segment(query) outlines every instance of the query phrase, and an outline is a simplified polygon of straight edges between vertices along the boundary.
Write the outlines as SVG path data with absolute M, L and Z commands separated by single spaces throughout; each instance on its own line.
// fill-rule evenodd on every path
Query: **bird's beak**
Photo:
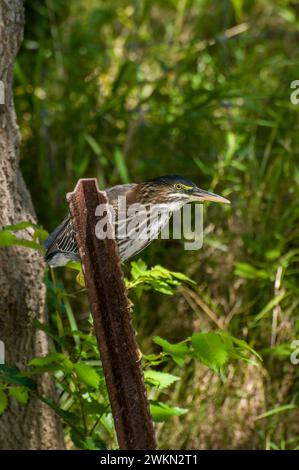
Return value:
M 197 201 L 199 202 L 208 201 L 220 203 L 230 204 L 229 200 L 223 197 L 208 191 L 203 190 L 199 188 L 195 188 L 191 195 L 192 201 Z

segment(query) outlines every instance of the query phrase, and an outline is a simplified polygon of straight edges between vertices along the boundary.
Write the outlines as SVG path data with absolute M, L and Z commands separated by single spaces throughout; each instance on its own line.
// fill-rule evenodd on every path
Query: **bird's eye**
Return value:
M 183 189 L 182 184 L 179 183 L 175 185 L 176 190 L 178 190 L 179 191 Z

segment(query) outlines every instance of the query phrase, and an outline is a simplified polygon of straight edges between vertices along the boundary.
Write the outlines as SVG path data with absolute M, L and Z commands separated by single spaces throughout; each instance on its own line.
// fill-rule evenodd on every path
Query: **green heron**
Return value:
M 149 245 L 153 239 L 157 237 L 163 227 L 168 221 L 174 211 L 181 209 L 186 203 L 195 201 L 199 202 L 208 201 L 226 203 L 230 202 L 223 197 L 199 188 L 191 181 L 176 175 L 166 175 L 136 184 L 127 184 L 119 185 L 106 189 L 106 193 L 109 204 L 117 211 L 119 196 L 125 197 L 127 208 L 137 204 L 142 205 L 149 216 L 155 206 L 159 205 L 160 211 L 164 212 L 165 216 L 158 219 L 153 218 L 155 226 L 150 228 L 151 232 L 150 238 L 133 238 L 128 235 L 122 238 L 116 236 L 121 262 L 133 256 Z M 46 253 L 46 261 L 52 267 L 61 266 L 65 265 L 69 261 L 80 261 L 76 239 L 70 215 L 68 215 L 60 225 L 50 234 L 45 243 Z M 126 215 L 125 223 L 128 224 L 135 215 L 131 215 L 131 219 Z M 148 216 L 147 221 L 152 220 Z

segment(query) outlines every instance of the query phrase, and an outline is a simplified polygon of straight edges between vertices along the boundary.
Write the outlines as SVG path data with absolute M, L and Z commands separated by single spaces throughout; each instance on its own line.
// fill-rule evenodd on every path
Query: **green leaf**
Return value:
M 74 365 L 68 357 L 65 357 L 64 361 L 61 363 L 61 367 L 65 374 L 68 374 L 72 372 L 74 368 Z
M 274 260 L 278 258 L 281 254 L 280 250 L 276 249 L 271 249 L 273 250 L 267 250 L 265 254 L 265 258 L 268 260 Z
M 243 277 L 249 279 L 259 279 L 257 278 L 264 279 L 270 279 L 270 276 L 268 272 L 264 270 L 258 269 L 244 262 L 236 262 L 235 265 L 235 269 L 234 273 L 238 276 Z
M 174 416 L 179 416 L 186 413 L 189 410 L 178 407 L 172 407 L 160 402 L 154 402 L 150 403 L 150 410 L 152 417 L 155 422 L 161 422 L 165 421 Z
M 171 275 L 171 271 L 168 270 L 160 265 L 155 265 L 157 266 L 152 267 L 150 271 L 150 275 L 155 279 L 159 279 L 163 278 L 168 279 L 170 280 L 172 276 Z
M 24 373 L 19 371 L 15 366 L 11 368 L 4 365 L 0 365 L 0 377 L 4 382 L 16 384 L 21 385 L 28 388 L 32 390 L 36 390 L 36 383 Z
M 62 370 L 62 364 L 58 363 L 50 363 L 52 364 L 47 364 L 43 366 L 34 366 L 30 372 L 33 375 L 44 374 L 42 373 L 49 372 L 54 372 Z
M 0 389 L 0 415 L 3 414 L 6 409 L 8 404 L 8 400 L 6 395 L 4 391 Z
M 20 222 L 12 225 L 8 225 L 4 227 L 4 230 L 11 231 L 16 231 L 25 229 L 30 227 L 31 228 L 35 228 L 36 226 L 37 225 L 33 223 L 28 221 L 22 221 Z
M 206 333 L 197 333 L 193 334 L 191 338 L 192 346 L 194 350 L 194 356 L 199 360 L 216 372 L 219 373 L 220 370 L 228 360 L 228 353 L 226 349 L 225 345 L 221 338 L 219 334 L 210 332 Z
M 97 414 L 101 415 L 109 412 L 109 406 L 105 405 L 102 403 L 100 403 L 94 399 L 92 399 L 88 401 L 86 399 L 84 402 L 84 410 L 87 415 L 92 414 Z
M 72 309 L 71 305 L 67 296 L 65 294 L 63 298 L 66 312 L 70 326 L 72 332 L 77 331 L 78 331 L 78 328 L 75 316 Z M 80 339 L 77 335 L 73 335 L 74 341 L 76 345 L 76 346 L 80 347 Z M 82 271 L 81 272 L 84 280 L 84 277 Z M 79 272 L 78 277 L 80 274 Z
M 257 322 L 259 321 L 271 311 L 272 311 L 274 307 L 280 303 L 289 293 L 283 293 L 281 294 L 276 296 L 272 299 L 267 304 L 255 318 L 255 322 Z
M 166 340 L 162 338 L 157 336 L 153 340 L 156 344 L 160 345 L 165 353 L 170 355 L 177 364 L 181 366 L 183 365 L 185 357 L 189 350 L 185 342 L 181 342 L 173 344 L 170 343 Z
M 168 387 L 175 382 L 179 380 L 179 377 L 173 375 L 168 373 L 156 371 L 148 369 L 144 373 L 145 382 L 152 386 L 157 388 L 159 389 L 163 389 Z
M 9 390 L 9 395 L 17 399 L 21 404 L 26 405 L 26 404 L 28 401 L 29 396 L 28 391 L 26 388 L 16 386 L 18 387 L 11 387 Z
M 91 149 L 92 149 L 96 156 L 100 157 L 102 153 L 101 147 L 100 146 L 97 141 L 96 141 L 92 135 L 88 134 L 84 134 L 84 137 L 86 141 L 89 145 Z
M 73 429 L 72 429 L 70 434 L 72 439 L 72 440 L 77 448 L 87 450 L 105 450 L 106 448 L 105 442 L 98 438 L 94 439 L 90 436 L 84 437 L 77 432 Z
M 142 276 L 147 270 L 147 266 L 145 262 L 143 260 L 139 259 L 136 261 L 131 262 L 131 274 L 134 280 L 138 279 L 138 277 Z
M 172 276 L 180 280 L 181 281 L 192 284 L 192 285 L 196 285 L 196 282 L 194 281 L 184 274 L 179 272 L 175 272 L 171 271 Z
M 86 287 L 85 280 L 85 278 L 82 270 L 80 271 L 79 271 L 76 277 L 76 282 L 82 287 Z
M 74 368 L 80 380 L 87 385 L 92 387 L 96 389 L 98 389 L 100 381 L 100 378 L 96 371 L 90 366 L 82 362 L 81 362 L 74 365 Z
M 35 374 L 38 374 L 46 372 L 54 372 L 59 370 L 63 370 L 66 374 L 70 373 L 73 369 L 73 365 L 68 357 L 61 353 L 54 352 L 42 357 L 38 357 L 31 360 L 28 365 L 34 368 L 30 371 Z
M 147 269 L 147 265 L 141 259 L 136 262 L 131 262 L 131 272 L 132 280 L 126 280 L 126 285 L 128 289 L 133 288 L 137 288 L 137 293 L 140 294 L 144 290 L 153 289 L 166 295 L 174 295 L 174 288 L 178 286 L 183 282 L 187 282 L 192 284 L 196 284 L 192 280 L 182 273 L 177 272 L 173 272 L 159 265 L 154 266 L 150 269 Z
M 4 229 L 5 230 L 0 230 L 0 246 L 21 246 L 35 249 L 41 251 L 43 251 L 43 247 L 39 244 L 31 240 L 21 239 L 9 231 Z
M 27 364 L 30 366 L 43 366 L 51 364 L 59 364 L 64 361 L 66 357 L 65 355 L 61 353 L 53 352 L 54 353 L 50 353 L 45 356 L 34 358 Z
M 232 4 L 236 14 L 238 21 L 241 21 L 242 16 L 243 12 L 243 0 L 232 0 Z
M 163 352 L 159 354 L 151 354 L 147 355 L 143 354 L 143 359 L 147 361 L 148 361 L 149 365 L 152 366 L 156 366 L 162 363 L 167 361 L 167 359 L 164 354 Z
M 247 352 L 252 354 L 254 355 L 261 361 L 263 360 L 261 356 L 259 355 L 257 351 L 250 347 L 246 341 L 240 339 L 235 337 L 224 331 L 220 331 L 222 332 L 218 332 L 224 341 L 224 343 L 227 339 L 232 342 L 232 345 L 236 345 L 238 350 L 243 352 L 243 353 Z M 244 359 L 244 356 L 240 357 L 238 358 Z
M 159 281 L 152 283 L 152 286 L 156 291 L 161 293 L 165 295 L 173 295 L 174 293 L 173 289 L 169 284 Z
M 45 241 L 49 234 L 46 230 L 41 227 L 37 227 L 35 230 L 34 235 L 34 240 L 38 239 L 40 241 Z
M 69 268 L 80 272 L 82 269 L 81 263 L 79 262 L 71 261 L 67 261 L 69 262 L 65 265 Z
M 114 157 L 116 166 L 118 170 L 122 183 L 129 183 L 130 179 L 129 178 L 127 167 L 126 165 L 124 156 L 122 152 L 119 148 L 116 148 L 114 152 Z
M 263 356 L 264 356 L 268 355 L 281 360 L 285 360 L 289 358 L 292 352 L 291 344 L 287 343 L 282 343 L 280 344 L 272 347 L 264 348 L 262 351 Z
M 297 408 L 299 407 L 294 404 L 286 404 L 288 405 L 283 405 L 279 407 L 272 409 L 254 418 L 255 421 L 258 420 L 266 418 L 272 416 L 276 414 L 290 410 L 299 409 Z

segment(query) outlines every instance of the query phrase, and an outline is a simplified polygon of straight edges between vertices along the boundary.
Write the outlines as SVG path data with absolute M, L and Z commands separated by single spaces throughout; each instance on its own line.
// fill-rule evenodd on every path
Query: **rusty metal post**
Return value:
M 131 314 L 119 259 L 117 245 L 114 239 L 98 239 L 95 234 L 95 227 L 98 219 L 95 215 L 96 207 L 100 204 L 107 204 L 106 193 L 99 190 L 95 179 L 80 179 L 73 193 L 68 193 L 67 197 L 74 226 L 86 283 L 92 315 L 94 320 L 94 329 L 99 348 L 113 415 L 118 442 L 121 449 L 129 450 L 144 449 L 156 449 L 153 424 L 151 419 L 135 335 L 131 322 Z

